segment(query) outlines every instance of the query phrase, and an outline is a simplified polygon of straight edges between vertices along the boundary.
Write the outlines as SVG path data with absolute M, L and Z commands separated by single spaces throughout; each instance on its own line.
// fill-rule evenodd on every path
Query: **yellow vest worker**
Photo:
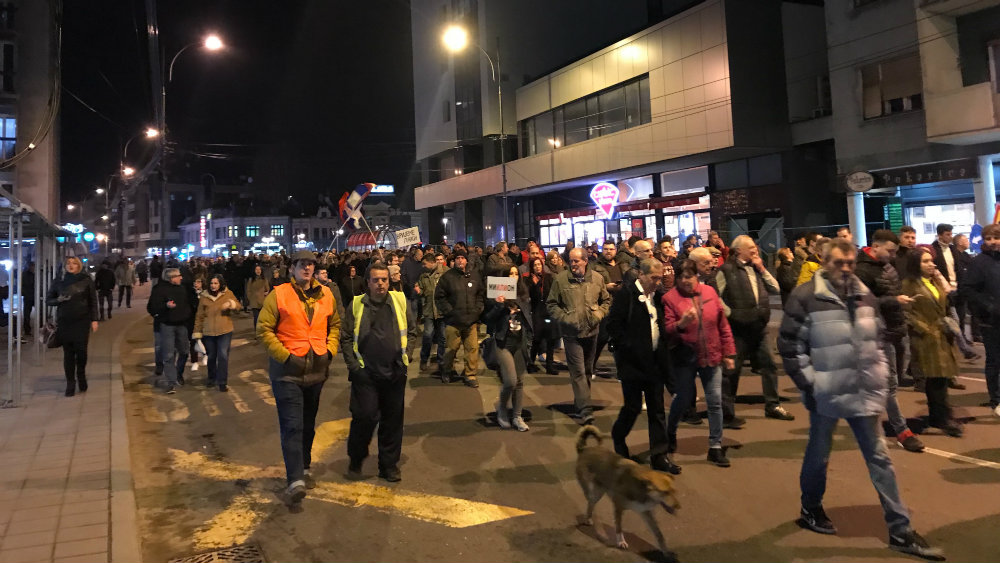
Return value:
M 389 270 L 379 262 L 370 266 L 366 278 L 368 290 L 365 295 L 355 297 L 352 303 L 345 308 L 341 337 L 341 349 L 350 374 L 351 388 L 350 408 L 352 416 L 348 445 L 349 464 L 348 477 L 352 479 L 362 479 L 362 466 L 375 430 L 378 425 L 379 477 L 394 483 L 402 478 L 398 466 L 401 450 L 403 431 L 403 414 L 409 352 L 416 337 L 416 324 L 403 292 L 389 291 Z
M 257 321 L 257 336 L 269 353 L 269 374 L 278 414 L 282 449 L 288 486 L 284 493 L 285 500 L 290 506 L 300 504 L 306 493 L 314 484 L 310 471 L 312 443 L 321 390 L 328 375 L 330 362 L 339 349 L 340 325 L 337 303 L 332 292 L 313 278 L 316 265 L 315 255 L 308 250 L 294 253 L 290 270 L 291 282 L 276 287 L 265 299 Z

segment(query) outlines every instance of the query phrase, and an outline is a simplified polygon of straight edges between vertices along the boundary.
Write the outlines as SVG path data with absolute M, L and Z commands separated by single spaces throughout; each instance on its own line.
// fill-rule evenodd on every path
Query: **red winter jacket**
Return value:
M 678 328 L 678 323 L 685 312 L 693 307 L 693 298 L 682 295 L 676 287 L 665 294 L 662 299 L 665 328 L 669 338 L 677 339 L 679 337 L 682 343 L 698 349 L 698 366 L 716 366 L 721 364 L 724 356 L 732 356 L 736 354 L 735 344 L 729 324 L 724 314 L 721 301 L 715 289 L 706 284 L 699 284 L 698 289 L 701 308 L 701 317 L 702 337 L 699 336 L 699 321 L 692 322 L 682 329 Z M 699 344 L 703 341 L 704 345 Z

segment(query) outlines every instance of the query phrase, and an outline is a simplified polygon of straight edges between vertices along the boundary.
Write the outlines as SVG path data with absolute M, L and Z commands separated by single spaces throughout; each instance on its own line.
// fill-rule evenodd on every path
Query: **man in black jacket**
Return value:
M 610 334 L 618 376 L 621 382 L 624 404 L 612 429 L 612 439 L 616 453 L 628 459 L 629 455 L 626 439 L 641 411 L 644 396 L 647 407 L 648 430 L 651 455 L 650 462 L 653 469 L 678 474 L 681 470 L 666 455 L 669 449 L 664 406 L 664 384 L 671 388 L 667 370 L 666 346 L 661 329 L 663 312 L 661 301 L 663 293 L 659 288 L 664 268 L 658 259 L 647 259 L 640 262 L 640 274 L 637 281 L 622 287 L 612 302 L 607 321 L 607 329 Z
M 781 406 L 778 392 L 776 367 L 767 346 L 766 332 L 770 314 L 769 294 L 780 294 L 780 288 L 777 282 L 764 266 L 755 242 L 748 235 L 740 235 L 733 240 L 730 249 L 730 256 L 717 273 L 716 280 L 719 295 L 729 309 L 728 319 L 736 345 L 737 355 L 734 370 L 724 371 L 722 387 L 724 424 L 729 428 L 742 426 L 735 415 L 735 399 L 737 395 L 740 372 L 745 361 L 749 359 L 753 368 L 761 374 L 766 417 L 787 421 L 794 420 L 794 416 Z
M 173 394 L 175 385 L 184 385 L 183 372 L 189 353 L 189 336 L 187 324 L 193 313 L 193 299 L 190 288 L 182 284 L 182 276 L 178 268 L 167 268 L 164 272 L 164 280 L 168 283 L 160 283 L 154 286 L 147 304 L 147 310 L 159 323 L 164 371 L 167 381 L 166 394 Z
M 467 252 L 456 243 L 456 249 L 454 253 L 454 267 L 442 275 L 435 290 L 435 305 L 444 319 L 446 348 L 443 364 L 441 368 L 441 378 L 444 383 L 451 383 L 451 374 L 459 347 L 464 347 L 465 361 L 463 381 L 467 386 L 475 388 L 479 386 L 477 377 L 479 358 L 478 323 L 485 306 L 485 289 L 482 277 L 469 270 Z
M 990 406 L 996 416 L 1000 417 L 1000 285 L 997 281 L 1000 277 L 1000 224 L 990 224 L 983 229 L 982 252 L 970 264 L 959 290 L 961 294 L 968 304 L 971 312 L 978 319 L 986 353 L 985 372 Z
M 112 306 L 113 302 L 112 295 L 115 285 L 115 277 L 109 262 L 105 260 L 101 264 L 99 269 L 95 276 L 95 284 L 99 301 L 99 321 L 105 321 L 105 304 L 106 306 L 108 319 L 112 319 Z
M 886 327 L 881 334 L 883 350 L 889 365 L 888 397 L 886 409 L 890 425 L 899 444 L 908 451 L 921 452 L 924 448 L 922 443 L 907 426 L 906 419 L 902 414 L 896 395 L 899 376 L 905 372 L 906 348 L 906 325 L 903 307 L 911 303 L 914 299 L 901 293 L 902 286 L 898 273 L 893 265 L 898 247 L 898 238 L 891 230 L 881 229 L 873 233 L 871 247 L 857 253 L 855 274 L 877 298 L 880 312 Z

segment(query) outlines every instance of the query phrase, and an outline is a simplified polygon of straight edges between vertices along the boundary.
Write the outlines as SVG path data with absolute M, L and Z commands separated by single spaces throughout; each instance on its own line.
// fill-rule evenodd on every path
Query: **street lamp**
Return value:
M 478 44 L 474 44 L 487 59 L 491 67 L 491 76 L 497 85 L 500 128 L 500 152 L 502 183 L 502 197 L 504 226 L 503 239 L 507 238 L 510 225 L 509 220 L 507 179 L 505 155 L 505 135 L 502 99 L 502 89 L 500 69 L 499 37 L 497 37 L 496 64 L 489 53 Z M 447 28 L 442 36 L 442 41 L 446 48 L 453 53 L 461 51 L 469 44 L 468 32 L 463 28 L 453 24 Z

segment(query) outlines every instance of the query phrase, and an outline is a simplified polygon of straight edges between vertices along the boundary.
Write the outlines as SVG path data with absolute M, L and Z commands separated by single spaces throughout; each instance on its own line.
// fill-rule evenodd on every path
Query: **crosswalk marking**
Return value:
M 235 497 L 226 508 L 197 529 L 193 537 L 196 549 L 204 549 L 222 547 L 242 543 L 252 536 L 271 510 L 277 506 L 279 500 L 267 490 L 273 485 L 265 481 L 284 480 L 284 468 L 276 465 L 265 467 L 211 459 L 199 452 L 190 453 L 177 449 L 169 449 L 172 469 L 218 481 L 231 481 L 242 479 L 251 481 L 244 491 Z M 533 512 L 512 507 L 437 495 L 406 491 L 396 487 L 388 487 L 359 482 L 342 482 L 320 481 L 307 497 L 307 502 L 322 501 L 349 507 L 367 507 L 383 512 L 456 528 L 463 528 L 533 514 Z M 335 444 L 345 439 L 349 430 L 350 418 L 324 422 L 317 427 L 313 450 L 316 460 L 330 452 Z
M 154 394 L 152 387 L 147 386 L 142 388 L 138 392 L 140 396 L 146 403 L 143 410 L 146 420 L 152 422 L 162 422 L 186 420 L 190 415 L 190 411 L 186 405 L 181 401 L 170 396 L 164 395 Z M 154 406 L 163 403 L 169 403 L 173 406 L 166 412 Z
M 240 373 L 238 377 L 251 386 L 262 401 L 272 406 L 276 405 L 270 385 L 265 383 L 260 382 L 253 379 L 252 375 L 257 374 L 261 374 L 267 377 L 267 371 L 263 369 L 257 369 L 253 370 L 246 370 Z
M 228 390 L 226 394 L 232 401 L 234 405 L 239 412 L 244 414 L 251 412 L 251 408 L 247 404 L 242 398 L 238 392 L 234 387 L 228 387 Z
M 221 414 L 221 411 L 218 407 L 214 402 L 209 392 L 202 392 L 200 397 L 201 401 L 203 407 L 210 416 L 217 416 Z

